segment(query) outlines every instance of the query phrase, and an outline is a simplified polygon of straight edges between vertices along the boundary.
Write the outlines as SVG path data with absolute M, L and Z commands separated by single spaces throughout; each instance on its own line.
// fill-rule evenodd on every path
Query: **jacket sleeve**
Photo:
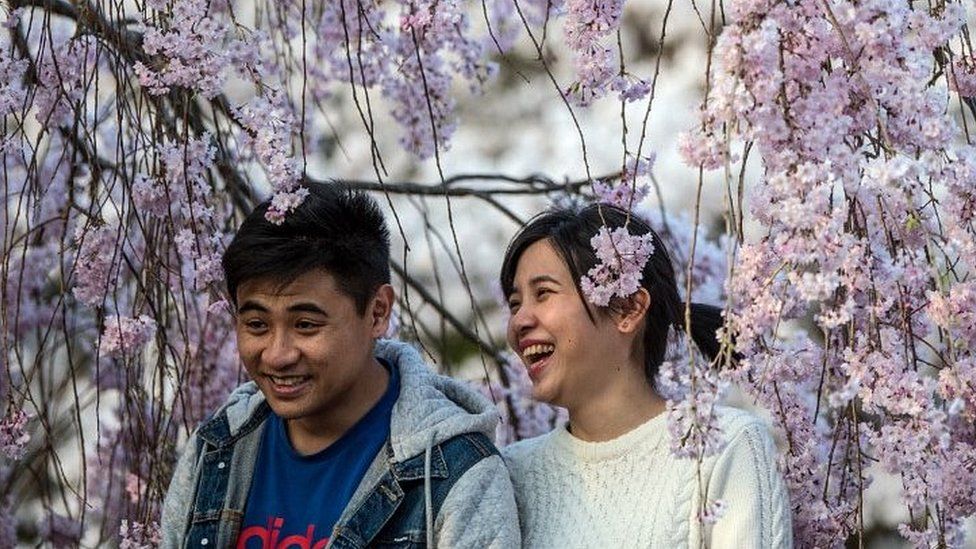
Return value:
M 446 548 L 488 548 L 509 549 L 521 546 L 520 530 L 514 492 L 508 472 L 501 457 L 495 454 L 480 461 L 468 470 L 453 486 L 443 503 L 435 523 L 435 546 Z
M 705 527 L 706 546 L 716 549 L 763 548 L 792 548 L 792 525 L 789 497 L 775 460 L 776 452 L 774 443 L 764 424 L 753 420 L 730 439 L 727 446 L 718 459 L 710 477 L 707 496 L 709 501 L 721 500 L 725 509 L 711 528 Z
M 190 512 L 194 500 L 198 468 L 197 439 L 195 434 L 188 441 L 174 471 L 163 505 L 160 529 L 161 533 L 161 547 L 166 549 L 182 547 L 187 529 Z

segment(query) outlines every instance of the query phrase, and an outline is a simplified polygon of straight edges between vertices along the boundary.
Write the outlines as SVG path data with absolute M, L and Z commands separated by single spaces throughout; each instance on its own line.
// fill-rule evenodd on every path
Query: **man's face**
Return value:
M 249 374 L 262 391 L 273 411 L 283 419 L 314 423 L 328 418 L 330 413 L 357 406 L 348 401 L 363 393 L 359 389 L 371 368 L 376 365 L 372 352 L 374 339 L 383 335 L 387 328 L 393 296 L 392 288 L 385 284 L 370 301 L 363 315 L 358 313 L 353 299 L 338 288 L 334 277 L 326 271 L 316 270 L 302 275 L 282 288 L 276 280 L 255 280 L 242 283 L 237 290 L 238 310 L 236 328 L 239 353 Z

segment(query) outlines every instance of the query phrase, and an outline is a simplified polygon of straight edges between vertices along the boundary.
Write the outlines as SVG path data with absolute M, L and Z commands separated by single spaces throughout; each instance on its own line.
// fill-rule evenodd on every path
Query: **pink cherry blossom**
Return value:
M 0 419 L 0 453 L 12 460 L 18 460 L 22 458 L 24 454 L 26 446 L 32 437 L 27 430 L 27 425 L 30 417 L 26 411 L 22 410 L 17 410 L 8 413 L 3 419 Z
M 644 267 L 649 257 L 654 253 L 653 236 L 649 233 L 641 235 L 632 235 L 625 226 L 611 231 L 603 227 L 591 238 L 591 243 L 596 253 L 599 263 L 589 270 L 580 280 L 580 285 L 586 299 L 597 306 L 607 306 L 614 297 L 627 298 L 639 289 Z
M 109 356 L 132 356 L 140 351 L 155 335 L 157 328 L 155 320 L 147 315 L 141 315 L 137 318 L 130 318 L 111 315 L 106 319 L 104 329 L 99 342 L 100 349 Z

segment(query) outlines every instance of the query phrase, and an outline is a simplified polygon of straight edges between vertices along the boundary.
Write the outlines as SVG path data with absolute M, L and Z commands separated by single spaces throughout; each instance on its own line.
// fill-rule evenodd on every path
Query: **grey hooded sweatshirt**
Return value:
M 397 464 L 422 456 L 425 467 L 426 542 L 428 546 L 454 548 L 511 548 L 520 546 L 519 526 L 512 484 L 502 458 L 496 453 L 477 461 L 452 486 L 435 517 L 431 507 L 430 489 L 431 449 L 457 435 L 480 432 L 492 440 L 499 414 L 487 399 L 459 381 L 435 374 L 412 346 L 401 342 L 380 340 L 374 354 L 400 370 L 400 394 L 392 410 L 390 438 L 374 459 L 337 523 L 334 532 L 341 532 L 356 510 L 376 490 L 381 478 Z M 255 383 L 249 382 L 236 389 L 216 415 L 225 414 L 231 437 L 245 428 L 252 428 L 253 432 L 240 436 L 229 453 L 230 476 L 225 497 L 242 502 L 246 500 L 263 424 L 255 428 L 249 424 L 265 400 Z M 192 436 L 178 463 L 165 499 L 161 526 L 163 547 L 182 547 L 192 542 L 186 538 L 196 498 L 208 496 L 199 492 L 199 472 L 206 456 L 197 455 L 199 431 Z M 236 541 L 241 509 L 228 512 L 226 504 L 220 518 L 222 525 L 216 540 L 202 542 L 214 547 L 230 545 Z M 334 534 L 329 547 L 338 539 Z

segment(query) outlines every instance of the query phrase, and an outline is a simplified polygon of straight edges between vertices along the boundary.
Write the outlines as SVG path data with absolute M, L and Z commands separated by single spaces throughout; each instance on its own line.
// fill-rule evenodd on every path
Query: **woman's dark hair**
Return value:
M 604 204 L 593 204 L 581 208 L 555 209 L 544 212 L 531 219 L 513 239 L 507 248 L 500 273 L 501 287 L 506 298 L 514 292 L 514 280 L 519 259 L 528 247 L 540 240 L 548 240 L 567 265 L 579 295 L 590 310 L 580 287 L 580 278 L 597 264 L 598 260 L 590 241 L 605 224 L 610 230 L 627 226 L 630 233 L 635 235 L 652 234 L 654 250 L 643 270 L 642 285 L 650 294 L 650 306 L 645 317 L 646 324 L 643 343 L 645 355 L 644 370 L 647 378 L 654 387 L 655 377 L 665 357 L 669 332 L 671 327 L 681 330 L 685 328 L 684 303 L 679 294 L 671 260 L 662 240 L 643 220 L 619 208 Z M 720 308 L 703 304 L 691 303 L 691 336 L 699 350 L 712 361 L 721 349 L 715 333 L 724 324 Z
M 363 192 L 350 189 L 339 181 L 325 184 L 312 184 L 307 186 L 309 194 L 295 210 L 286 214 L 281 224 L 271 223 L 265 215 L 271 204 L 270 200 L 259 205 L 247 216 L 224 253 L 222 263 L 229 296 L 236 305 L 238 287 L 248 280 L 273 280 L 284 286 L 310 271 L 322 269 L 334 276 L 339 289 L 354 300 L 360 315 L 364 313 L 370 299 L 381 285 L 390 282 L 389 251 L 389 235 L 382 212 L 374 200 Z

